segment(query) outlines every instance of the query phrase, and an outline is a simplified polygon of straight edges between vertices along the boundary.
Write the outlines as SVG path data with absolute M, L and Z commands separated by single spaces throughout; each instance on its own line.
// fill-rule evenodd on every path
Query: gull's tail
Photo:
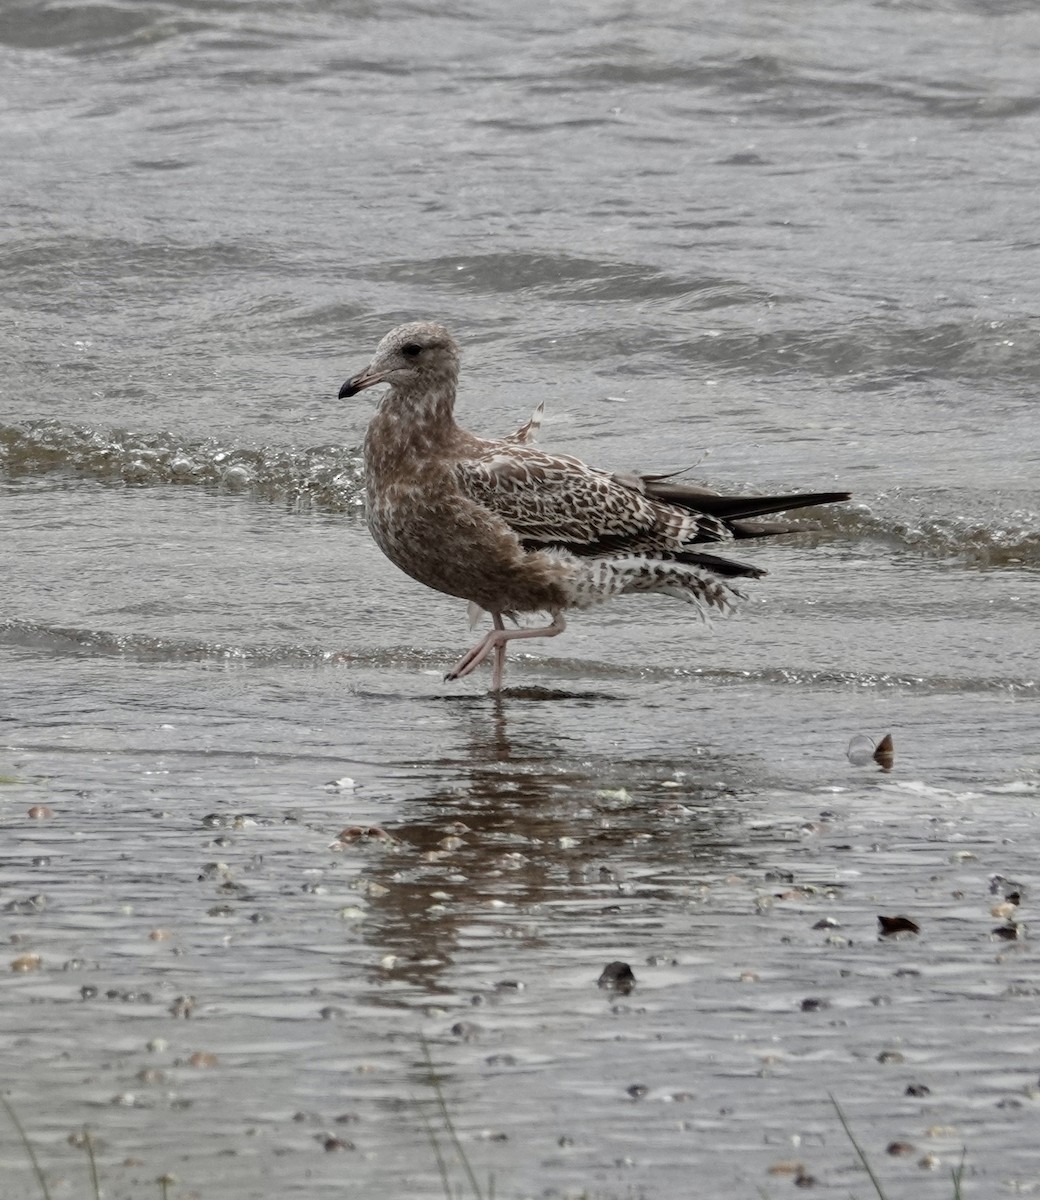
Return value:
M 714 573 L 680 561 L 666 561 L 639 555 L 612 558 L 574 559 L 573 592 L 572 605 L 579 608 L 591 607 L 618 595 L 637 593 L 656 593 L 668 595 L 694 605 L 705 620 L 715 614 L 726 615 L 735 608 L 743 593 Z

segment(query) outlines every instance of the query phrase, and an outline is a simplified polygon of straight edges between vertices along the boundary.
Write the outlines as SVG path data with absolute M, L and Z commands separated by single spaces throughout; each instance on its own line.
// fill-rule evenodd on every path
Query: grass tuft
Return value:
M 827 1094 L 838 1116 L 847 1137 L 854 1149 L 872 1184 L 879 1200 L 888 1200 L 885 1192 L 872 1167 L 866 1154 L 855 1138 L 850 1125 L 840 1105 L 832 1093 Z M 961 1186 L 964 1174 L 966 1157 L 966 1149 L 962 1148 L 961 1156 L 958 1166 L 950 1169 L 954 1190 L 952 1200 L 963 1200 Z
M 17 1132 L 31 1164 L 44 1200 L 51 1200 L 51 1196 L 47 1182 L 32 1145 L 14 1109 L 5 1096 L 0 1096 L 0 1100 L 10 1120 Z
M 481 1186 L 474 1169 L 460 1141 L 444 1095 L 427 1040 L 421 1036 L 420 1041 L 427 1070 L 427 1078 L 435 1097 L 435 1107 L 442 1126 L 442 1136 L 446 1134 L 450 1145 L 461 1164 L 474 1200 L 495 1200 L 494 1176 L 489 1174 L 486 1190 Z M 454 1187 L 446 1157 L 435 1128 L 425 1110 L 423 1102 L 413 1100 L 434 1153 L 441 1182 L 447 1200 L 463 1200 L 467 1192 Z
M 101 1189 L 93 1138 L 88 1129 L 83 1130 L 84 1145 L 88 1159 L 94 1200 L 101 1200 Z

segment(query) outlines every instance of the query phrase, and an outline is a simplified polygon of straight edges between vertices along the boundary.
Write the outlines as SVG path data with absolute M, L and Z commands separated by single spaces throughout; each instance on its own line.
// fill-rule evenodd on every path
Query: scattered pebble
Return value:
M 1019 882 L 1008 879 L 1002 875 L 996 874 L 990 878 L 989 889 L 990 893 L 995 895 L 1002 894 L 1004 899 L 1017 905 L 1021 902 L 1022 895 L 1026 889 Z
M 468 1042 L 478 1040 L 483 1033 L 483 1028 L 475 1023 L 463 1021 L 460 1021 L 453 1025 L 450 1030 L 451 1035 Z
M 886 1148 L 886 1153 L 895 1157 L 903 1157 L 908 1156 L 916 1152 L 914 1145 L 908 1142 L 900 1141 L 892 1141 Z
M 39 970 L 42 966 L 43 961 L 40 955 L 34 953 L 30 953 L 19 956 L 12 960 L 10 967 L 11 971 L 17 973 L 27 973 Z
M 917 935 L 920 931 L 920 926 L 908 917 L 899 915 L 895 916 L 887 916 L 879 915 L 877 919 L 879 924 L 881 937 L 888 937 L 905 933 Z
M 27 815 L 30 819 L 37 820 L 43 820 L 53 818 L 54 812 L 48 805 L 34 805 L 28 809 Z
M 804 1166 L 801 1162 L 790 1160 L 782 1160 L 770 1165 L 767 1169 L 767 1173 L 774 1176 L 790 1176 L 795 1177 L 804 1174 L 805 1170 Z
M 188 1019 L 192 1014 L 197 1004 L 195 997 L 191 996 L 178 996 L 169 1007 L 169 1012 L 175 1017 Z
M 873 759 L 883 771 L 890 771 L 894 764 L 894 746 L 891 733 L 887 733 L 878 743 L 873 754 Z
M 1019 940 L 1020 934 L 1021 926 L 1013 922 L 1009 922 L 1001 926 L 995 927 L 992 931 L 992 935 L 998 939 L 1007 940 Z
M 380 898 L 389 894 L 390 890 L 389 886 L 365 879 L 358 879 L 355 884 L 355 888 L 359 893 L 372 898 Z
M 626 995 L 630 993 L 636 986 L 636 978 L 632 969 L 628 963 L 618 960 L 610 963 L 605 966 L 597 981 L 600 988 L 607 989 Z
M 383 828 L 376 826 L 365 827 L 361 826 L 353 826 L 342 829 L 335 840 L 342 845 L 350 845 L 361 842 L 381 842 L 392 845 L 396 840 Z

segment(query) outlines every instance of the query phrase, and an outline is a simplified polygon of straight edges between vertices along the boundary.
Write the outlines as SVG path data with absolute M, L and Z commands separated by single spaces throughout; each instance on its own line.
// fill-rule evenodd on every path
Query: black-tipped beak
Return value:
M 339 399 L 349 398 L 367 388 L 382 382 L 384 378 L 383 373 L 363 371 L 359 374 L 347 380 L 340 389 L 338 395 Z

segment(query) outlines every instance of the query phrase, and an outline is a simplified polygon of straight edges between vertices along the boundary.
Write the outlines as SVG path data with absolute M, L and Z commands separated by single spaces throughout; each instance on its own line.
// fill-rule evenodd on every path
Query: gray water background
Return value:
M 0 920 L 4 941 L 0 1085 L 35 1140 L 56 1197 L 86 1194 L 86 1161 L 68 1134 L 93 1129 L 108 1196 L 153 1196 L 168 1171 L 171 1197 L 443 1196 L 418 1107 L 433 1095 L 419 1038 L 427 1037 L 467 1154 L 503 1197 L 783 1196 L 794 1184 L 776 1165 L 800 1162 L 821 1197 L 871 1194 L 827 1096 L 836 1095 L 895 1196 L 946 1197 L 964 1145 L 967 1196 L 1025 1195 L 1039 1189 L 1040 974 L 1029 938 L 1038 818 L 1038 151 L 1040 132 L 1040 12 L 1032 3 L 381 3 L 66 3 L 0 7 L 0 566 Z M 707 632 L 667 599 L 627 601 L 573 620 L 564 638 L 511 655 L 504 700 L 485 697 L 486 674 L 449 686 L 440 677 L 471 640 L 462 605 L 403 579 L 371 545 L 361 515 L 358 450 L 372 400 L 334 397 L 391 325 L 420 316 L 448 322 L 465 350 L 459 418 L 478 432 L 505 432 L 547 401 L 541 443 L 614 468 L 683 468 L 721 488 L 850 488 L 855 503 L 820 514 L 820 529 L 751 552 L 769 571 L 739 615 Z M 0 1130 L 0 1196 L 39 1195 L 13 1129 Z M 848 762 L 849 740 L 894 732 L 894 771 Z M 623 998 L 596 989 L 600 969 L 615 958 L 632 963 L 638 988 Z M 877 914 L 912 916 L 919 936 L 878 940 Z M 346 826 L 386 828 L 394 837 L 336 843 Z

